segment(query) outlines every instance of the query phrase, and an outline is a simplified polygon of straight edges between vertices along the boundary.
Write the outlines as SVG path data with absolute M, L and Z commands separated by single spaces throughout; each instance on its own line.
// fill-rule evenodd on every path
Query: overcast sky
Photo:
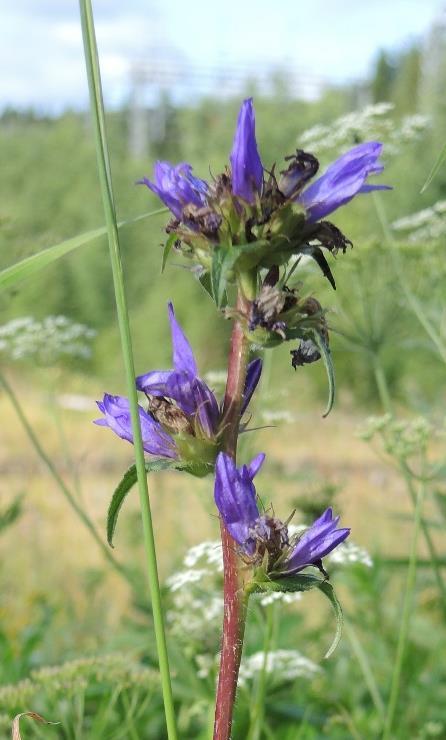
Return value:
M 376 0 L 365 2 L 354 0 L 225 0 L 220 3 L 209 0 L 95 0 L 94 7 L 106 102 L 114 106 L 129 97 L 129 68 L 144 59 L 155 60 L 161 70 L 187 71 L 191 81 L 181 82 L 183 94 L 188 84 L 195 95 L 208 86 L 221 88 L 208 71 L 227 67 L 235 78 L 274 66 L 285 68 L 299 77 L 312 93 L 321 82 L 360 79 L 367 75 L 379 47 L 398 48 L 425 33 L 445 6 L 445 0 Z M 50 112 L 69 107 L 86 107 L 87 96 L 77 1 L 73 0 L 0 0 L 1 13 L 0 34 L 0 105 L 33 106 Z

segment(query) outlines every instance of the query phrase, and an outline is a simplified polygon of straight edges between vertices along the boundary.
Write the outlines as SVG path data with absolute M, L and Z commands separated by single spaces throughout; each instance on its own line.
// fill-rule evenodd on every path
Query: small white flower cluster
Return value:
M 272 410 L 268 409 L 264 409 L 261 414 L 262 421 L 268 424 L 284 423 L 286 424 L 295 422 L 295 417 L 290 411 L 283 409 L 278 409 Z
M 276 684 L 284 681 L 291 682 L 298 678 L 302 678 L 310 680 L 323 671 L 318 665 L 295 650 L 278 649 L 268 653 L 265 660 L 265 653 L 260 651 L 242 659 L 239 676 L 239 685 L 245 685 L 248 681 L 253 679 L 264 668 Z
M 183 561 L 184 565 L 188 568 L 194 568 L 198 563 L 209 566 L 217 572 L 223 572 L 223 560 L 221 543 L 218 541 L 205 541 L 195 546 L 191 547 L 187 552 Z
M 216 590 L 216 582 L 223 570 L 223 564 L 221 543 L 217 541 L 205 541 L 189 549 L 183 560 L 183 569 L 179 570 L 167 579 L 166 584 L 172 594 L 172 607 L 167 614 L 167 620 L 172 631 L 179 636 L 189 640 L 196 639 L 203 643 L 208 639 L 210 644 L 214 643 L 221 622 L 223 611 L 223 600 Z
M 255 595 L 255 599 L 257 597 L 259 602 L 263 607 L 268 606 L 273 603 L 279 601 L 286 604 L 290 604 L 294 603 L 302 598 L 302 592 L 290 592 L 270 591 L 272 592 L 261 594 Z
M 388 414 L 381 417 L 370 417 L 359 431 L 358 436 L 366 441 L 371 441 L 376 434 L 380 435 L 385 451 L 396 458 L 407 458 L 424 450 L 433 434 L 437 432 L 427 419 L 420 417 L 410 420 L 397 420 Z
M 330 563 L 338 565 L 348 565 L 358 563 L 370 568 L 373 567 L 373 561 L 369 553 L 364 548 L 360 547 L 348 539 L 340 544 L 327 556 L 326 560 Z
M 433 206 L 432 206 L 397 220 L 392 224 L 392 228 L 398 232 L 405 232 L 405 237 L 409 243 L 418 243 L 426 241 L 435 241 L 443 237 L 446 233 L 446 200 L 437 201 Z
M 64 356 L 88 359 L 91 355 L 90 341 L 96 336 L 96 332 L 88 326 L 74 322 L 64 316 L 48 316 L 40 321 L 30 317 L 23 317 L 12 320 L 0 327 L 0 351 L 13 360 L 32 359 L 42 364 L 49 364 Z
M 299 136 L 298 143 L 300 147 L 317 154 L 329 150 L 353 146 L 355 141 L 377 140 L 386 142 L 386 153 L 396 154 L 400 149 L 401 145 L 418 139 L 430 125 L 429 117 L 419 114 L 406 116 L 397 123 L 388 116 L 394 108 L 393 104 L 385 102 L 367 106 L 363 109 L 349 113 L 338 118 L 329 126 L 319 124 L 309 129 Z

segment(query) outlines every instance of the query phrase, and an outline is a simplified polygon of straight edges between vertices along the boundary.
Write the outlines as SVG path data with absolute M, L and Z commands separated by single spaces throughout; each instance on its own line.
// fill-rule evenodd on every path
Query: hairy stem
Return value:
M 222 643 L 216 703 L 214 731 L 214 740 L 229 740 L 231 732 L 232 722 L 238 675 L 242 652 L 246 611 L 246 598 L 244 594 L 241 570 L 234 542 L 220 521 L 224 567 L 224 610 Z M 224 428 L 224 450 L 235 459 L 236 453 L 243 391 L 246 377 L 248 346 L 240 322 L 236 321 L 233 327 L 228 365 L 228 373 L 224 404 L 223 420 Z M 237 301 L 237 309 L 241 312 L 246 311 L 246 299 L 240 290 Z

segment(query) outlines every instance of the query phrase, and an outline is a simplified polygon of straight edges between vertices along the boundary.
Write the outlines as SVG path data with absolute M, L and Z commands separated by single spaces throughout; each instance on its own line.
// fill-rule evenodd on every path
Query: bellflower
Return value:
M 103 401 L 97 401 L 98 408 L 105 415 L 93 422 L 98 425 L 108 427 L 124 440 L 133 443 L 133 435 L 129 402 L 127 398 L 108 394 L 104 394 Z M 178 458 L 178 450 L 173 439 L 153 417 L 146 413 L 142 407 L 138 406 L 143 446 L 145 451 L 156 456 L 174 459 Z
M 238 545 L 240 555 L 253 566 L 260 565 L 267 557 L 267 572 L 272 574 L 277 578 L 294 575 L 309 566 L 321 567 L 321 560 L 349 536 L 350 528 L 337 528 L 339 517 L 333 518 L 333 512 L 330 507 L 315 521 L 297 541 L 289 541 L 287 525 L 274 517 L 260 513 L 253 479 L 260 468 L 265 456 L 261 454 L 254 458 L 250 464 L 237 468 L 231 457 L 223 452 L 217 456 L 214 495 L 216 504 L 226 528 Z
M 240 109 L 230 158 L 232 179 L 232 190 L 235 195 L 241 198 L 251 205 L 255 202 L 256 196 L 261 194 L 263 179 L 263 166 L 258 152 L 255 134 L 255 116 L 252 98 L 244 100 Z
M 205 205 L 208 186 L 206 182 L 192 175 L 192 166 L 187 163 L 181 163 L 175 166 L 166 161 L 159 161 L 155 163 L 154 174 L 154 183 L 145 177 L 137 183 L 144 184 L 152 190 L 172 212 L 178 220 L 182 220 L 184 208 L 191 205 L 199 208 Z
M 219 439 L 221 419 L 221 409 L 213 392 L 199 376 L 196 361 L 190 344 L 175 316 L 173 305 L 168 303 L 168 312 L 171 331 L 173 354 L 173 369 L 151 371 L 136 378 L 136 387 L 147 395 L 148 411 L 139 406 L 144 449 L 151 454 L 169 458 L 187 457 L 196 458 L 202 457 L 209 461 L 214 459 Z M 133 442 L 128 399 L 106 395 L 97 405 L 104 415 L 96 424 L 109 427 L 122 438 Z M 241 411 L 242 415 L 245 411 L 260 379 L 262 363 L 260 359 L 255 359 L 248 366 Z
M 368 183 L 367 178 L 371 175 L 380 174 L 384 168 L 378 161 L 382 151 L 383 145 L 378 142 L 366 142 L 351 149 L 331 164 L 323 175 L 305 189 L 299 196 L 298 201 L 304 206 L 310 223 L 320 220 L 351 200 L 357 194 L 370 192 L 374 190 L 388 190 L 390 186 Z

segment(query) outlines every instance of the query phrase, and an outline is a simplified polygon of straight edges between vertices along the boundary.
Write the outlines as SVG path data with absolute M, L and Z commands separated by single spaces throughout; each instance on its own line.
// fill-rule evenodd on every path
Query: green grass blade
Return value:
M 420 194 L 423 194 L 431 183 L 437 174 L 444 162 L 446 158 L 446 142 L 442 148 L 439 155 L 432 168 L 427 178 L 420 191 Z
M 106 235 L 107 231 L 107 227 L 101 227 L 81 234 L 63 241 L 57 244 L 40 251 L 0 271 L 0 289 L 6 289 L 11 287 L 37 272 L 45 268 L 53 262 L 80 247 Z M 161 208 L 156 210 L 116 224 L 118 228 L 133 224 L 141 220 L 166 212 L 167 208 Z
M 168 740 L 177 740 L 175 710 L 173 702 L 163 611 L 158 573 L 155 543 L 140 424 L 131 334 L 118 231 L 106 131 L 103 98 L 91 0 L 80 0 L 80 10 L 85 59 L 90 95 L 90 104 L 95 140 L 99 178 L 108 237 L 110 259 L 112 270 L 117 313 L 131 417 L 134 448 L 144 539 L 144 547 L 147 572 L 151 598 L 152 611 L 167 729 Z

